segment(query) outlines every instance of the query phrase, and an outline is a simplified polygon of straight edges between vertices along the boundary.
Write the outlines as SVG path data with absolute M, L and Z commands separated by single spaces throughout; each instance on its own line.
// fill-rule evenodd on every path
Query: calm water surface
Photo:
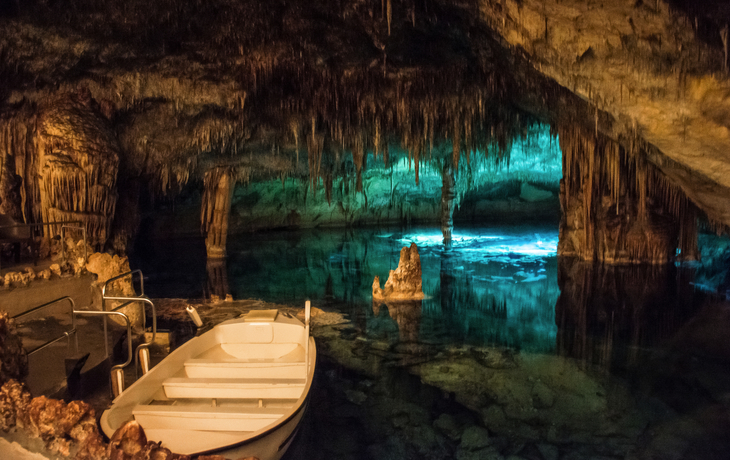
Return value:
M 438 228 L 283 231 L 234 236 L 228 242 L 229 257 L 223 263 L 207 264 L 202 239 L 175 240 L 141 247 L 131 265 L 142 268 L 148 280 L 145 287 L 152 297 L 234 296 L 297 305 L 310 298 L 315 307 L 342 314 L 343 322 L 320 327 L 318 373 L 307 422 L 287 458 L 509 458 L 515 459 L 628 458 L 729 458 L 730 410 L 730 347 L 726 344 L 730 313 L 727 303 L 695 291 L 693 269 L 672 267 L 597 267 L 555 257 L 559 232 L 552 226 L 456 228 L 452 245 L 444 248 Z M 373 278 L 379 275 L 382 285 L 398 263 L 400 249 L 415 242 L 420 250 L 425 301 L 381 304 L 371 301 Z

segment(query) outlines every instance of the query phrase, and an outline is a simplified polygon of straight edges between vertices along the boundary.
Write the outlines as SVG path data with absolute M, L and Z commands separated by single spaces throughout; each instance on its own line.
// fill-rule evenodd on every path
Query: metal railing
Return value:
M 33 240 L 34 236 L 33 231 L 36 228 L 41 227 L 61 226 L 61 254 L 63 259 L 65 260 L 65 229 L 70 229 L 81 230 L 83 234 L 84 250 L 84 262 L 88 261 L 87 248 L 87 233 L 82 221 L 60 221 L 58 222 L 36 223 L 22 223 L 11 225 L 6 225 L 0 226 L 0 231 L 5 229 L 26 228 L 31 229 L 28 238 L 10 238 L 13 240 L 17 240 L 19 242 L 26 240 Z
M 53 338 L 31 350 L 26 350 L 26 354 L 29 356 L 65 338 L 69 340 L 68 346 L 71 347 L 70 339 L 72 334 L 74 336 L 75 348 L 75 352 L 78 352 L 78 338 L 76 334 L 75 319 L 75 304 L 72 298 L 68 296 L 64 296 L 17 315 L 12 318 L 18 322 L 24 318 L 42 310 L 64 301 L 68 301 L 70 307 L 71 327 L 70 329 L 64 331 L 60 336 Z
M 143 328 L 146 328 L 146 318 L 144 306 L 146 303 L 151 307 L 152 327 L 152 334 L 151 339 L 138 345 L 135 354 L 135 376 L 139 376 L 138 372 L 140 363 L 140 355 L 147 356 L 147 361 L 149 354 L 149 346 L 156 340 L 157 324 L 156 312 L 154 304 L 144 293 L 144 278 L 141 270 L 137 269 L 119 275 L 109 279 L 105 282 L 102 288 L 102 312 L 117 312 L 118 310 L 134 303 L 141 302 L 143 315 Z M 107 295 L 106 291 L 110 283 L 114 282 L 127 277 L 132 277 L 133 283 L 135 274 L 139 274 L 140 292 L 139 296 L 123 296 Z M 127 361 L 121 367 L 115 366 L 115 368 L 123 368 L 131 363 L 132 355 L 132 347 L 131 334 L 129 334 L 128 345 L 129 352 Z M 106 319 L 104 316 L 104 323 L 105 349 L 107 356 L 109 355 L 108 342 L 108 327 Z M 107 310 L 107 301 L 124 301 L 112 310 Z M 143 374 L 149 369 L 143 367 Z
M 107 319 L 112 316 L 117 316 L 124 320 L 126 326 L 128 351 L 126 361 L 111 367 L 111 391 L 114 397 L 118 396 L 124 389 L 124 376 L 123 371 L 135 358 L 135 374 L 138 378 L 140 366 L 145 374 L 149 369 L 149 346 L 156 340 L 157 325 L 156 310 L 153 302 L 144 295 L 144 284 L 142 270 L 133 270 L 109 279 L 104 284 L 102 288 L 102 310 L 77 310 L 73 299 L 68 296 L 62 297 L 29 310 L 13 317 L 17 321 L 56 304 L 66 301 L 70 304 L 71 327 L 58 337 L 54 338 L 26 353 L 30 355 L 39 351 L 63 339 L 74 335 L 76 352 L 78 352 L 78 341 L 75 316 L 99 316 L 103 317 L 105 351 L 105 356 L 109 358 L 109 340 Z M 138 302 L 142 303 L 142 310 L 145 314 L 144 304 L 150 304 L 153 324 L 151 340 L 139 344 L 133 353 L 132 323 L 128 315 L 117 310 Z M 135 273 L 139 275 L 141 295 L 135 296 L 123 296 L 107 295 L 107 289 L 111 283 L 127 277 L 132 277 L 133 282 Z M 111 309 L 107 309 L 107 301 L 122 301 L 123 303 Z

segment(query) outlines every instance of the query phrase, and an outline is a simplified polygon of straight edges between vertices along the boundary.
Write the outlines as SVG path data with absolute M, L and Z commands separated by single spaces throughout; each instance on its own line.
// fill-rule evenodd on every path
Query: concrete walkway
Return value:
M 33 395 L 62 396 L 66 386 L 67 368 L 72 368 L 79 358 L 89 354 L 80 371 L 80 375 L 86 375 L 106 360 L 106 349 L 104 345 L 103 322 L 102 318 L 76 317 L 76 335 L 69 340 L 63 339 L 29 356 L 29 374 L 27 383 Z M 9 287 L 0 287 L 0 309 L 7 311 L 11 317 L 15 317 L 34 308 L 68 295 L 74 302 L 76 309 L 88 309 L 92 300 L 91 284 L 95 275 L 84 274 L 77 276 L 54 276 L 49 280 L 37 279 L 30 282 L 27 286 Z M 32 350 L 72 329 L 71 303 L 67 302 L 61 302 L 18 319 L 17 329 L 26 350 Z M 51 265 L 52 261 L 46 260 L 34 265 L 7 267 L 0 271 L 0 277 L 10 271 L 22 271 L 29 267 L 38 272 Z M 95 383 L 85 378 L 76 380 L 75 392 Z M 92 380 L 102 379 L 105 385 L 109 375 L 95 376 Z M 110 327 L 113 332 L 118 336 L 119 332 Z

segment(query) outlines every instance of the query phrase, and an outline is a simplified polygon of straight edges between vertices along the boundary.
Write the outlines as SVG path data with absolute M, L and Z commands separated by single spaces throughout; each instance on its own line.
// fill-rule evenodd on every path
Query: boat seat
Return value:
M 283 408 L 224 406 L 213 407 L 209 405 L 138 405 L 133 410 L 134 419 L 146 428 L 152 428 L 217 431 L 256 431 L 281 418 L 287 411 Z
M 276 398 L 287 399 L 298 399 L 303 392 L 306 383 L 306 379 L 256 378 L 247 379 L 219 378 L 167 378 L 163 383 L 166 398 L 177 399 L 189 398 L 196 399 L 200 398 L 235 399 L 257 398 L 262 399 Z
M 225 360 L 201 358 L 203 359 L 188 359 L 184 364 L 187 377 L 195 378 L 265 378 L 269 379 L 306 378 L 307 370 L 306 362 L 259 362 L 247 360 L 229 359 Z

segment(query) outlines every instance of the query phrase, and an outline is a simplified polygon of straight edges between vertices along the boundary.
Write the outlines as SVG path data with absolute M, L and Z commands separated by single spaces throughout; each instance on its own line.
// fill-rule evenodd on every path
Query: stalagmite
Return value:
M 374 278 L 372 294 L 374 299 L 379 300 L 385 299 L 392 300 L 417 300 L 425 298 L 422 288 L 422 273 L 419 253 L 416 244 L 412 243 L 410 247 L 402 247 L 400 254 L 400 258 L 398 266 L 396 270 L 390 270 L 388 279 L 385 284 L 384 288 L 380 288 L 379 276 Z
M 206 236 L 206 247 L 208 258 L 221 258 L 226 257 L 226 244 L 231 203 L 235 182 L 232 172 L 229 168 L 220 167 L 206 173 L 204 184 L 205 188 L 201 211 L 202 228 Z

